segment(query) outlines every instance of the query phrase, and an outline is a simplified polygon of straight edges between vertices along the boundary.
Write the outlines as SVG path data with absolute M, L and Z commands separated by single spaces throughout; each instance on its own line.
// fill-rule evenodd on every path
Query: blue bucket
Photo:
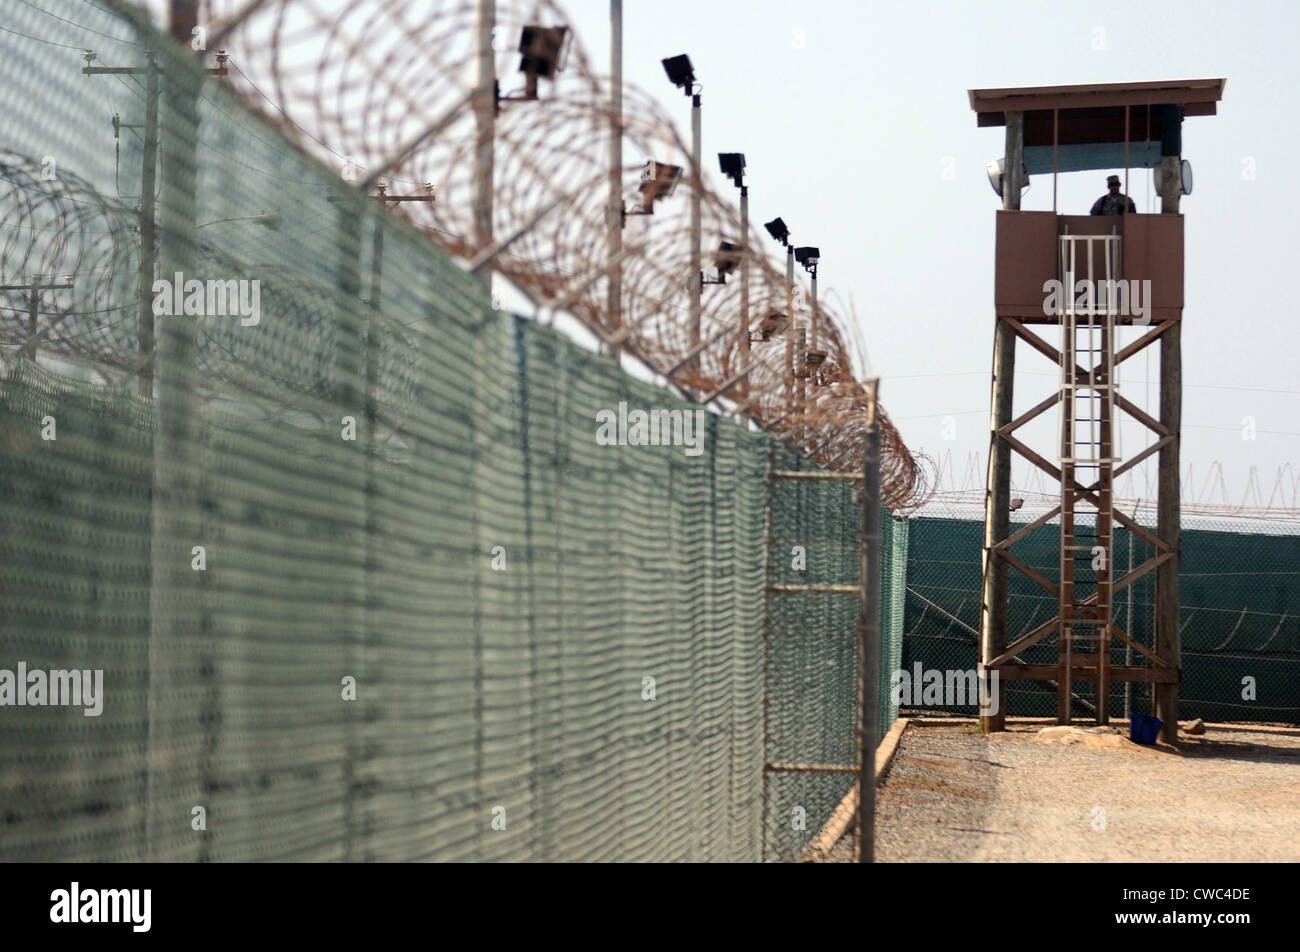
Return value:
M 1130 717 L 1130 737 L 1134 742 L 1146 745 L 1154 744 L 1164 723 L 1162 719 L 1142 714 L 1132 713 Z

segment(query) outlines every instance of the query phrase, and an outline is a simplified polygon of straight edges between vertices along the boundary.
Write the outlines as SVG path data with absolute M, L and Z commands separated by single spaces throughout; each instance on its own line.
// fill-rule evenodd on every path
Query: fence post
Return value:
M 770 647 L 771 631 L 772 568 L 771 541 L 772 537 L 774 480 L 776 440 L 768 440 L 768 463 L 766 476 L 765 517 L 763 544 L 765 566 L 764 579 L 763 669 L 764 673 L 762 753 L 762 801 L 760 809 L 760 862 L 767 862 L 769 784 L 770 743 L 771 667 L 771 652 Z
M 156 420 L 153 448 L 150 620 L 148 666 L 145 816 L 145 860 L 154 862 L 182 859 L 167 843 L 186 844 L 186 838 L 170 834 L 183 821 L 195 796 L 202 794 L 201 766 L 182 752 L 185 727 L 197 723 L 199 712 L 177 711 L 174 698 L 184 690 L 194 659 L 188 639 L 200 629 L 199 679 L 211 678 L 210 660 L 202 655 L 212 636 L 193 616 L 201 580 L 191 568 L 191 547 L 199 541 L 199 407 L 196 392 L 196 330 L 184 316 L 171 316 L 147 334 L 153 354 L 153 372 L 141 370 L 142 396 L 154 400 Z M 184 48 L 164 46 L 148 58 L 149 77 L 161 71 L 165 82 L 160 95 L 162 146 L 158 263 L 167 280 L 194 275 L 197 260 L 196 211 L 199 83 L 203 74 L 184 60 Z M 142 229 L 142 260 L 147 258 L 148 274 L 141 272 L 141 299 L 153 284 L 153 235 Z M 137 35 L 154 42 L 145 28 Z M 146 325 L 141 309 L 142 343 Z
M 860 602 L 859 643 L 861 696 L 858 819 L 858 862 L 874 863 L 875 755 L 877 736 L 880 665 L 879 592 L 880 574 L 880 438 L 876 412 L 879 381 L 868 381 L 869 406 L 864 438 L 864 483 L 862 495 L 862 520 L 859 597 Z

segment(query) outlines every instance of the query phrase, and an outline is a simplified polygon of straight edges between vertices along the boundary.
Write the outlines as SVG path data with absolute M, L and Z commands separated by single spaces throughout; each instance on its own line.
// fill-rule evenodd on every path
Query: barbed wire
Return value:
M 1213 459 L 1200 475 L 1194 464 L 1184 464 L 1179 505 L 1184 515 L 1261 520 L 1282 523 L 1300 523 L 1300 472 L 1290 463 L 1279 465 L 1270 480 L 1254 464 L 1248 468 L 1244 486 L 1236 496 L 1229 492 L 1222 462 Z M 932 470 L 925 478 L 930 489 L 926 505 L 936 511 L 944 508 L 966 512 L 982 511 L 986 497 L 986 456 L 973 450 L 966 455 L 960 471 L 953 450 L 922 458 Z M 1028 468 L 1022 478 L 1012 480 L 1011 496 L 1023 499 L 1024 512 L 1043 511 L 1060 502 L 1059 491 L 1040 470 Z M 1157 492 L 1150 473 L 1143 482 L 1130 473 L 1116 484 L 1115 508 L 1127 513 L 1155 511 Z
M 708 285 L 702 296 L 699 338 L 681 307 L 690 273 L 708 265 L 691 261 L 686 201 L 659 201 L 651 214 L 626 216 L 619 314 L 609 311 L 604 280 L 575 295 L 568 292 L 609 262 L 606 146 L 610 133 L 609 78 L 596 71 L 578 36 L 571 36 L 566 62 L 533 103 L 515 100 L 513 39 L 528 25 L 567 26 L 573 21 L 551 0 L 497 2 L 493 56 L 504 102 L 495 120 L 493 233 L 512 235 L 558 198 L 561 207 L 542 218 L 493 264 L 494 270 L 537 302 L 567 301 L 564 309 L 603 340 L 614 337 L 681 389 L 711 395 L 749 369 L 724 395 L 728 403 L 823 465 L 842 470 L 859 469 L 868 395 L 853 369 L 851 332 L 830 293 L 818 307 L 816 336 L 808 348 L 825 357 L 813 368 L 781 337 L 746 341 L 765 317 L 788 310 L 784 263 L 766 254 L 756 229 L 749 234 L 750 313 L 741 314 L 738 280 Z M 342 172 L 381 169 L 406 143 L 465 101 L 473 86 L 477 11 L 473 0 L 441 3 L 434 9 L 381 0 L 267 0 L 223 42 L 234 67 L 224 81 L 250 106 Z M 434 186 L 436 201 L 396 204 L 390 208 L 453 256 L 468 260 L 485 250 L 475 227 L 475 121 L 466 107 L 440 133 L 399 161 L 382 179 L 392 187 Z M 623 168 L 624 204 L 638 199 L 635 175 L 647 159 L 677 165 L 688 188 L 693 185 L 689 150 L 658 102 L 633 86 L 624 85 L 621 120 L 624 154 L 639 161 Z M 915 508 L 928 494 L 923 470 L 886 414 L 877 411 L 882 433 L 882 497 L 894 509 Z M 735 205 L 704 182 L 701 189 L 703 248 L 707 259 L 722 241 L 740 243 Z M 812 323 L 807 294 L 799 293 L 785 335 Z M 218 24 L 244 7 L 233 0 L 213 0 L 211 14 Z M 700 341 L 715 341 L 691 361 L 683 362 Z M 795 371 L 807 374 L 805 386 L 795 386 Z
M 0 341 L 115 364 L 123 364 L 121 343 L 113 330 L 138 311 L 138 224 L 135 211 L 105 197 L 88 182 L 64 169 L 55 170 L 32 158 L 7 150 L 0 151 L 0 289 Z M 41 316 L 39 333 L 27 320 L 34 305 Z
M 610 347 L 631 352 L 684 393 L 717 398 L 820 464 L 843 471 L 859 470 L 870 398 L 855 374 L 853 354 L 866 350 L 833 291 L 825 291 L 814 315 L 804 286 L 787 287 L 784 260 L 773 257 L 754 228 L 747 237 L 749 297 L 743 314 L 739 278 L 704 284 L 697 332 L 687 305 L 689 280 L 724 242 L 742 245 L 735 201 L 700 182 L 704 261 L 692 262 L 688 202 L 676 197 L 643 205 L 636 172 L 649 160 L 678 166 L 686 189 L 697 187 L 686 144 L 658 102 L 629 84 L 622 89 L 623 154 L 637 158 L 622 170 L 624 219 L 619 308 L 611 312 L 602 273 L 610 262 L 607 145 L 611 127 L 609 78 L 596 72 L 578 37 L 571 37 L 564 68 L 546 81 L 537 101 L 521 101 L 512 88 L 516 53 L 505 40 L 529 25 L 567 26 L 571 21 L 552 0 L 497 2 L 494 59 L 504 99 L 495 121 L 493 234 L 520 236 L 491 268 L 542 308 L 563 309 Z M 433 185 L 434 202 L 382 202 L 387 213 L 403 218 L 452 256 L 469 260 L 486 250 L 475 221 L 476 122 L 466 100 L 474 80 L 478 9 L 474 0 L 441 3 L 433 10 L 382 0 L 267 0 L 229 35 L 226 84 L 242 102 L 351 181 L 387 167 L 381 181 L 394 191 Z M 50 176 L 36 158 L 0 152 L 0 284 L 0 342 L 135 372 L 142 364 L 139 212 L 134 201 L 107 197 L 65 168 Z M 311 356 L 252 347 L 224 325 L 202 322 L 198 355 L 204 370 L 239 385 L 262 373 L 271 379 L 296 381 L 307 396 L 325 386 L 307 371 Z M 893 510 L 912 510 L 927 497 L 926 470 L 880 407 L 882 499 Z M 266 288 L 286 332 L 320 320 L 310 305 L 319 289 L 303 288 L 286 272 Z M 402 341 L 394 341 L 382 363 L 386 392 L 402 404 L 413 398 L 401 364 Z M 216 233 L 199 237 L 199 261 L 234 264 Z M 423 145 L 402 155 L 404 144 L 448 115 L 446 126 Z M 232 0 L 212 0 L 214 24 L 244 8 Z M 33 340 L 32 304 L 40 314 L 41 337 Z M 800 333 L 807 334 L 806 351 L 795 353 Z

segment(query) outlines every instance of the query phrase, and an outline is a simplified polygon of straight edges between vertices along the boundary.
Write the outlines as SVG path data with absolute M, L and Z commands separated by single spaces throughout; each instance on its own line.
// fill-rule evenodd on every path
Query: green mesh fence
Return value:
M 769 657 L 769 764 L 847 766 L 858 764 L 858 597 L 857 593 L 775 593 L 770 596 Z M 778 479 L 772 481 L 771 582 L 775 585 L 855 586 L 859 584 L 859 538 L 862 514 L 852 485 L 840 480 Z M 793 859 L 815 835 L 856 780 L 853 774 L 816 771 L 779 770 L 768 772 L 769 808 L 767 828 L 769 859 Z M 897 668 L 901 657 L 904 584 L 908 546 L 908 524 L 882 511 L 880 616 L 881 646 L 877 743 L 897 717 L 897 705 L 891 703 L 889 673 Z M 772 460 L 775 472 L 808 471 L 814 467 L 781 446 Z
M 536 324 L 493 310 L 481 284 L 238 103 L 188 57 L 148 29 L 80 0 L 10 6 L 0 38 L 2 205 L 0 320 L 4 340 L 0 403 L 0 669 L 103 671 L 102 712 L 86 717 L 81 706 L 0 706 L 0 860 L 759 860 L 792 857 L 847 788 L 845 775 L 815 778 L 804 832 L 764 830 L 792 806 L 784 788 L 764 791 L 764 756 L 853 763 L 856 606 L 843 597 L 773 605 L 771 683 L 765 662 L 769 437 L 703 412 L 697 454 L 687 446 L 609 446 L 597 441 L 598 413 L 627 407 L 694 415 L 698 409 Z M 825 483 L 770 500 L 779 577 L 785 545 L 806 545 L 811 575 L 856 583 L 860 511 L 845 484 Z M 885 518 L 882 623 L 885 660 L 899 657 L 907 531 Z M 176 288 L 153 286 L 180 273 L 181 313 L 161 314 Z M 97 50 L 95 65 L 135 71 L 82 74 L 84 48 Z M 53 290 L 22 291 L 36 269 Z M 187 314 L 189 279 L 206 283 Z M 154 175 L 143 173 L 156 133 Z
M 1289 526 L 1193 517 L 1183 517 L 1180 578 L 1181 682 L 1179 697 L 1179 718 L 1224 721 L 1300 723 L 1300 536 Z M 909 671 L 918 662 L 926 669 L 970 669 L 977 663 L 981 600 L 982 522 L 920 517 L 911 521 L 913 537 L 908 568 L 904 665 Z M 1020 572 L 1009 569 L 1008 644 L 1057 614 L 1056 600 Z M 1112 610 L 1113 621 L 1145 647 L 1154 645 L 1154 576 L 1153 572 L 1115 595 Z M 1056 716 L 1056 691 L 1048 682 L 1010 681 L 1006 683 L 1008 714 L 1023 716 Z M 1058 577 L 1059 527 L 1049 523 L 1015 544 L 1017 557 L 1050 579 Z M 1154 556 L 1152 545 L 1120 526 L 1115 529 L 1113 573 L 1116 579 Z M 1112 718 L 1124 717 L 1125 711 L 1152 714 L 1151 684 L 1112 684 L 1108 708 Z M 1074 714 L 1089 719 L 1096 710 L 1096 684 L 1075 682 Z M 1025 663 L 1056 663 L 1054 635 L 1023 653 Z M 1147 664 L 1146 660 L 1123 644 L 1113 645 L 1112 664 Z M 956 708 L 960 713 L 975 713 L 974 705 Z

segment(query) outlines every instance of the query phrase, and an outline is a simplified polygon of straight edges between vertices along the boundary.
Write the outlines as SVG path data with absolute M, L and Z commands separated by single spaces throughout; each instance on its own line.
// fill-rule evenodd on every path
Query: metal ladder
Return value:
M 1115 318 L 1119 315 L 1113 290 L 1120 279 L 1120 237 L 1113 230 L 1111 235 L 1060 235 L 1060 271 L 1065 296 L 1058 314 L 1062 330 L 1060 374 L 1060 430 L 1061 502 L 1058 679 L 1059 709 L 1066 724 L 1071 720 L 1072 671 L 1081 668 L 1097 668 L 1096 721 L 1102 725 L 1108 720 L 1113 544 L 1113 472 L 1117 461 L 1113 446 Z M 1082 303 L 1076 301 L 1075 283 L 1086 279 L 1091 294 Z

